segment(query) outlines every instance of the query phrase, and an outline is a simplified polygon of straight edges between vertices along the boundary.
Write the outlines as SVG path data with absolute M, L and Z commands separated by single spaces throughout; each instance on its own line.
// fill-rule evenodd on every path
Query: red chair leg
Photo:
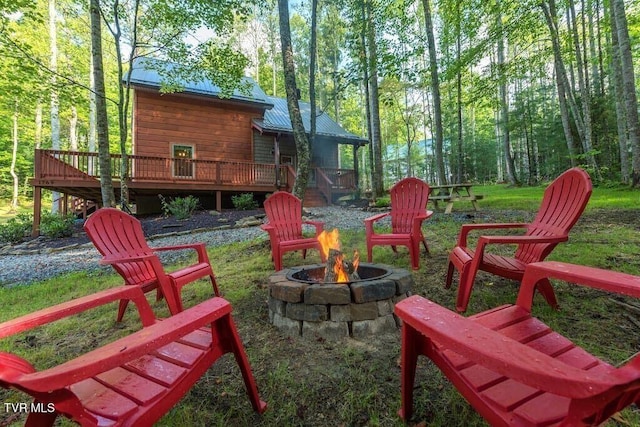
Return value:
M 117 322 L 121 322 L 123 318 L 125 312 L 129 301 L 128 299 L 122 299 L 124 300 L 120 300 L 119 305 L 117 317 Z
M 254 410 L 259 413 L 264 413 L 267 408 L 267 404 L 260 399 L 253 374 L 243 346 L 234 323 L 230 314 L 218 320 L 212 330 L 215 336 L 217 334 L 227 348 L 233 352 L 236 361 L 239 367 L 245 384 L 246 390 Z
M 402 420 L 407 421 L 411 418 L 413 410 L 413 394 L 417 362 L 417 358 L 419 354 L 417 343 L 421 342 L 421 338 L 415 330 L 405 323 L 402 327 L 401 366 L 401 407 L 398 414 Z
M 213 274 L 209 275 L 213 288 L 215 296 L 221 297 L 217 283 L 217 282 L 214 275 Z
M 555 309 L 559 309 L 559 305 L 556 298 L 552 285 L 548 279 L 544 279 L 539 281 L 536 287 L 537 291 L 542 295 L 549 305 Z
M 452 281 L 453 277 L 454 265 L 451 261 L 449 261 L 447 274 L 445 284 L 445 288 L 448 289 L 450 288 Z

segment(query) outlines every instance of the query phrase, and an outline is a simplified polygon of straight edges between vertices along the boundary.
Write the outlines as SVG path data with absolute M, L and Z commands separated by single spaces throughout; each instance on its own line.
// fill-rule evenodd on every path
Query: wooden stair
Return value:
M 315 188 L 307 188 L 305 194 L 303 204 L 304 207 L 322 207 L 330 205 L 324 196 L 319 189 Z

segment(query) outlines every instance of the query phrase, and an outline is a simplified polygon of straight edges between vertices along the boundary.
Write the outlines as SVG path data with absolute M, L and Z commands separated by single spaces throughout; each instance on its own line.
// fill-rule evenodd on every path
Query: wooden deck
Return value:
M 295 172 L 291 166 L 278 166 L 272 164 L 231 161 L 191 160 L 131 155 L 127 157 L 130 177 L 128 183 L 130 201 L 134 204 L 139 197 L 161 194 L 168 196 L 183 194 L 216 194 L 219 206 L 221 192 L 244 192 L 269 193 L 278 190 L 291 191 L 295 177 Z M 101 202 L 100 173 L 98 153 L 54 150 L 35 150 L 35 176 L 29 181 L 38 194 L 43 188 L 97 203 Z M 317 186 L 330 204 L 339 195 L 347 194 L 355 190 L 354 170 L 341 169 L 316 169 Z M 120 196 L 120 172 L 122 164 L 122 156 L 113 153 L 110 157 L 111 176 L 117 200 Z

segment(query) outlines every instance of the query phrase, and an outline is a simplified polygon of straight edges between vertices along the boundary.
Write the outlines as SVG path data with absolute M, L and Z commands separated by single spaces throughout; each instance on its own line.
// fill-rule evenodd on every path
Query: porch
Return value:
M 221 210 L 223 194 L 249 192 L 263 195 L 278 190 L 291 191 L 297 173 L 292 166 L 250 162 L 205 160 L 128 155 L 126 159 L 130 177 L 127 182 L 130 202 L 134 204 L 146 199 L 157 199 L 157 195 L 171 196 L 188 195 L 214 197 L 214 209 Z M 101 204 L 100 172 L 101 168 L 98 153 L 56 150 L 39 150 L 35 151 L 35 176 L 29 182 L 34 188 L 34 216 L 39 216 L 41 208 L 41 189 L 56 191 L 72 198 Z M 312 168 L 311 187 L 316 188 L 329 205 L 338 198 L 356 190 L 357 177 L 354 170 L 344 169 Z M 109 160 L 116 199 L 120 199 L 120 172 L 123 162 L 122 155 L 112 153 Z M 73 208 L 66 205 L 66 196 L 63 200 L 63 212 Z

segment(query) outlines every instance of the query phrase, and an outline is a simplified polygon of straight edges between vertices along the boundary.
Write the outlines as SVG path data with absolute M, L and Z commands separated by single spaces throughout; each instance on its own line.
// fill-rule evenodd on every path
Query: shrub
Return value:
M 190 195 L 184 198 L 178 197 L 171 199 L 168 203 L 166 200 L 160 193 L 159 196 L 161 202 L 163 213 L 166 216 L 172 215 L 179 220 L 186 219 L 192 216 L 193 212 L 199 207 L 199 199 Z
M 253 198 L 253 193 L 244 193 L 239 195 L 235 195 L 231 197 L 233 205 L 236 209 L 241 210 L 250 210 L 258 208 L 258 204 Z
M 28 236 L 32 228 L 33 221 L 31 214 L 22 213 L 10 219 L 4 224 L 0 225 L 0 242 L 16 243 L 19 242 L 27 236 Z
M 61 215 L 48 212 L 44 212 L 40 224 L 40 233 L 45 236 L 51 238 L 58 238 L 73 236 L 74 224 L 75 218 L 73 214 Z
M 383 196 L 378 198 L 377 198 L 375 202 L 376 207 L 380 208 L 385 207 L 389 207 L 391 203 L 390 202 L 390 197 L 388 196 Z

